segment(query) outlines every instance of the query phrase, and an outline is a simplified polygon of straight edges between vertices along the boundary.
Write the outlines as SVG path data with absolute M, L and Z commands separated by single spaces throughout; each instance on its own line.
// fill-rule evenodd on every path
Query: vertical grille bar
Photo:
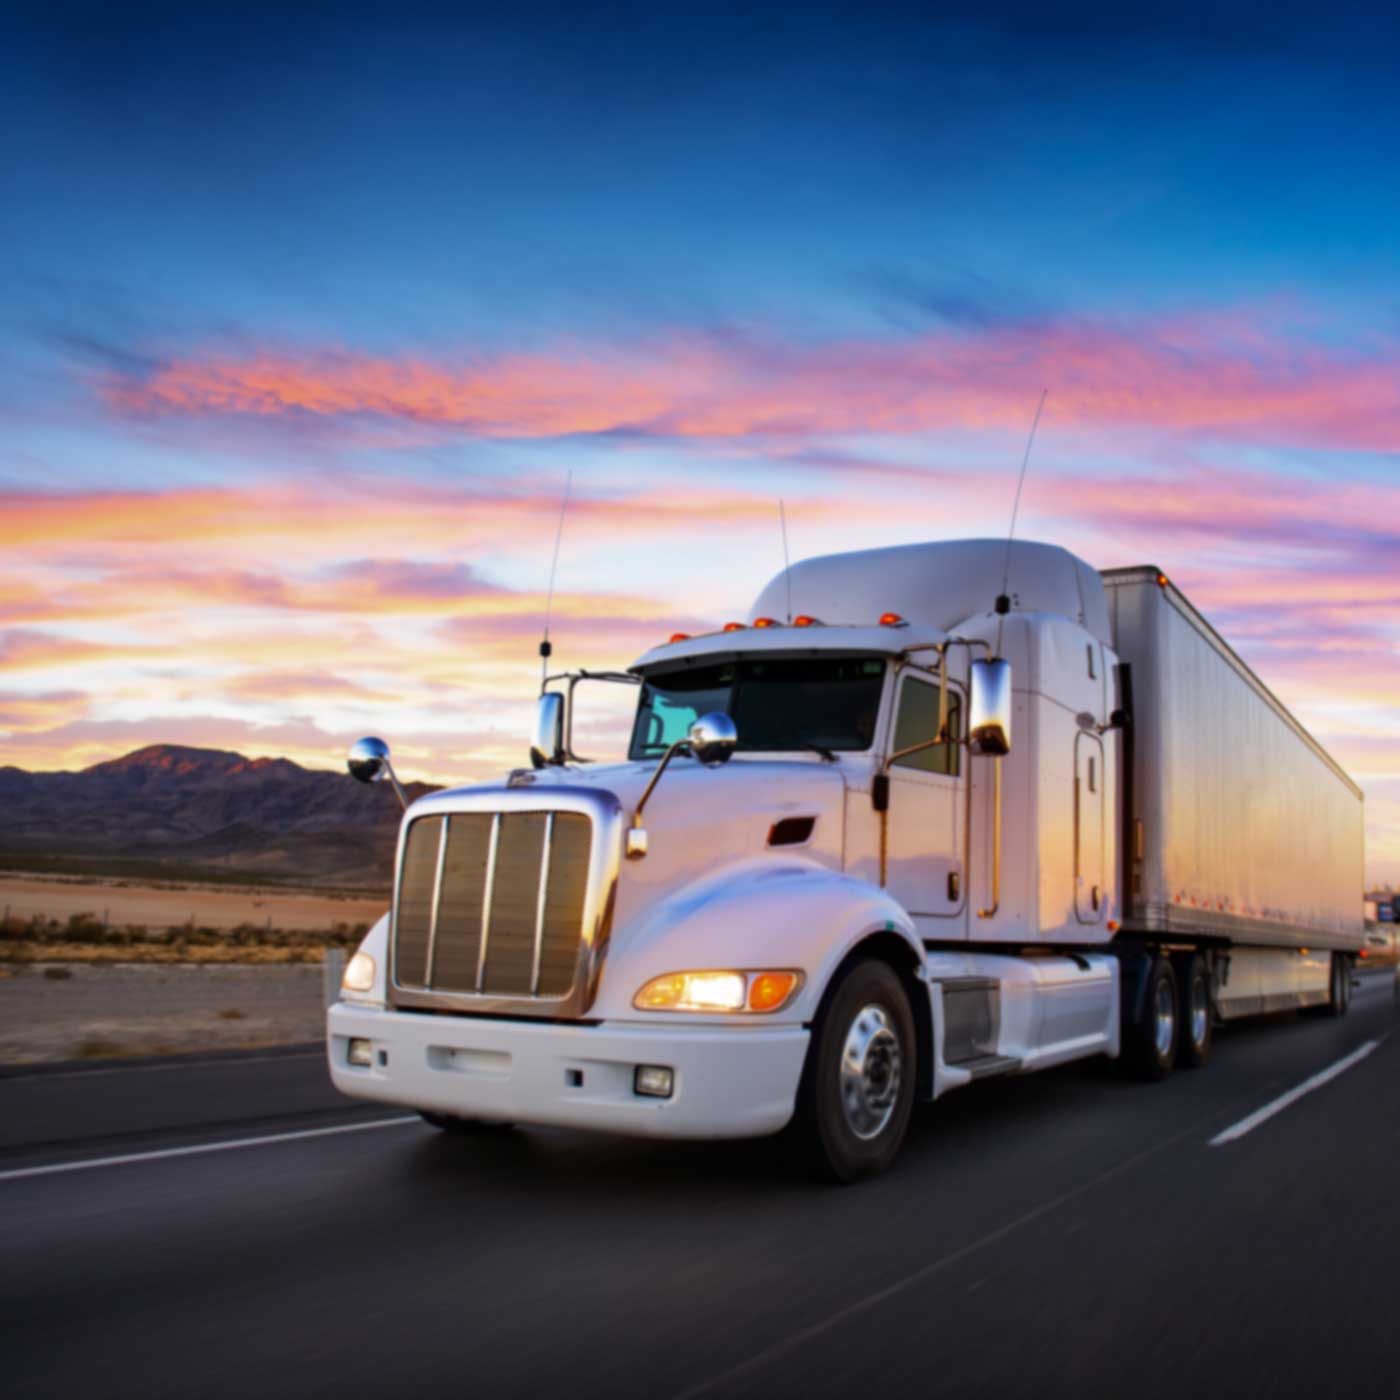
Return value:
M 424 985 L 428 988 L 433 986 L 436 948 L 444 871 L 448 846 L 448 836 L 451 819 L 450 815 L 445 815 L 441 823 L 430 913 Z
M 531 996 L 539 995 L 542 956 L 546 917 L 546 904 L 549 882 L 549 871 L 555 814 L 551 811 L 546 818 L 542 844 L 531 975 Z
M 477 993 L 483 991 L 490 932 L 491 912 L 502 816 L 499 812 L 493 815 L 488 848 L 482 905 L 476 986 Z

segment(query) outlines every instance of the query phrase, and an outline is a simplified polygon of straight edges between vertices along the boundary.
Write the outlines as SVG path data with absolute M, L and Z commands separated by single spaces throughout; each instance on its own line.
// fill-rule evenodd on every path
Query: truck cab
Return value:
M 352 959 L 327 1024 L 330 1073 L 345 1094 L 411 1106 L 445 1131 L 534 1123 L 683 1138 L 744 1137 L 791 1130 L 823 1173 L 851 1181 L 890 1165 L 915 1105 L 991 1075 L 1024 1073 L 1093 1054 L 1124 1055 L 1151 1077 L 1204 1060 L 1229 970 L 1209 921 L 1166 938 L 1132 897 L 1144 852 L 1132 797 L 1131 684 L 1114 646 L 1107 589 L 1093 568 L 1053 545 L 975 540 L 923 544 L 803 560 L 763 588 L 747 618 L 703 635 L 674 635 L 607 680 L 637 688 L 627 760 L 606 766 L 577 759 L 571 731 L 575 686 L 598 673 L 555 676 L 542 693 L 529 763 L 494 782 L 437 792 L 406 809 L 399 837 L 393 904 Z M 1342 955 L 1315 954 L 1307 972 L 1286 952 L 1288 994 L 1318 998 Z M 385 746 L 365 740 L 352 754 L 351 771 L 368 780 L 393 777 Z M 1236 959 L 1235 993 L 1278 971 L 1262 951 Z

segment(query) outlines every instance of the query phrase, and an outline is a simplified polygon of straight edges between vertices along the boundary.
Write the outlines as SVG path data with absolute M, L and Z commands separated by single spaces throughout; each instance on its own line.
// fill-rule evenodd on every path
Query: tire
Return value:
M 874 1176 L 890 1167 L 905 1137 L 912 1112 L 917 1072 L 917 1040 L 913 1014 L 902 978 L 887 964 L 873 958 L 853 963 L 829 991 L 816 1021 L 799 1090 L 794 1129 L 805 1160 L 822 1177 L 846 1183 Z
M 426 1123 L 442 1132 L 458 1135 L 478 1134 L 495 1131 L 505 1131 L 513 1128 L 513 1124 L 501 1121 L 468 1119 L 424 1110 L 418 1110 L 419 1115 Z
M 1207 1062 L 1212 1048 L 1215 1010 L 1211 990 L 1210 966 L 1207 959 L 1199 953 L 1183 955 L 1175 968 L 1179 983 L 1177 1066 L 1185 1068 L 1199 1068 Z
M 1171 962 L 1167 957 L 1157 956 L 1151 962 L 1141 1014 L 1124 1030 L 1124 1059 L 1129 1070 L 1137 1077 L 1153 1081 L 1164 1079 L 1171 1071 L 1176 1060 L 1181 1028 L 1180 1003 L 1176 976 Z
M 1324 1009 L 1327 1016 L 1337 1018 L 1345 1016 L 1349 1009 L 1351 997 L 1351 970 L 1344 955 L 1332 953 L 1329 980 L 1329 997 Z

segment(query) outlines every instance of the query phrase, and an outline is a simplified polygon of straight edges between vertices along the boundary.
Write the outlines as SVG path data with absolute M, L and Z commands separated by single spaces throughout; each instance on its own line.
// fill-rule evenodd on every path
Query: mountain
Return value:
M 175 873 L 192 868 L 290 880 L 384 886 L 390 878 L 401 808 L 389 784 L 364 785 L 342 773 L 307 769 L 287 759 L 250 759 L 233 752 L 173 745 L 154 745 L 78 772 L 30 772 L 14 767 L 0 767 L 0 851 L 9 865 L 23 865 L 25 858 L 82 858 L 85 863 L 156 862 Z M 435 789 L 423 783 L 407 786 L 410 801 Z

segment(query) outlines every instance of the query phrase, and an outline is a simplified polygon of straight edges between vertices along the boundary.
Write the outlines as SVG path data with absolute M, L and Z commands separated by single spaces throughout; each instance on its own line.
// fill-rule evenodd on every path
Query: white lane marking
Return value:
M 1210 1146 L 1215 1147 L 1237 1140 L 1309 1093 L 1321 1087 L 1370 1055 L 1380 1044 L 1379 1039 L 1364 1042 L 1358 1049 L 1223 1131 L 1209 1141 Z
M 417 1115 L 393 1118 L 203 1144 L 17 1169 L 0 1172 L 0 1181 L 14 1180 L 142 1162 L 227 1151 L 279 1143 L 396 1126 L 421 1122 Z

